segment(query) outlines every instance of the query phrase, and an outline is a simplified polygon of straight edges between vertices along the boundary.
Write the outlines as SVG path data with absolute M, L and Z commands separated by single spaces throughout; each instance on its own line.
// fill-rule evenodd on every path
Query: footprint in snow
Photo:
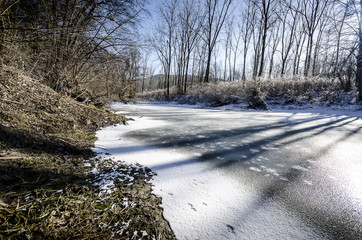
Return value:
M 173 196 L 173 193 L 168 193 L 169 195 Z
M 201 184 L 205 184 L 205 182 L 196 180 L 197 179 L 193 179 L 193 184 L 196 185 Z
M 203 204 L 204 206 L 208 206 L 207 203 L 204 202 Z
M 196 208 L 194 208 L 193 204 L 189 203 L 188 204 L 192 210 L 196 212 L 197 211 Z
M 234 233 L 235 235 L 234 227 L 230 225 L 227 224 L 226 227 L 227 227 L 227 231 L 231 233 Z

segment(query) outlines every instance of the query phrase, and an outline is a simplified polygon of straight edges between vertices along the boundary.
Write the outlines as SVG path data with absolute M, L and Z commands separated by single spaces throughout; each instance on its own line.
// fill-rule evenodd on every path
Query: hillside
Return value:
M 0 239 L 111 239 L 126 239 L 132 236 L 144 236 L 172 239 L 173 235 L 168 224 L 162 217 L 162 210 L 159 206 L 160 199 L 151 194 L 151 186 L 148 182 L 153 175 L 148 169 L 124 164 L 110 164 L 105 160 L 95 157 L 91 149 L 96 138 L 95 131 L 104 126 L 120 123 L 126 123 L 126 119 L 107 110 L 80 103 L 56 92 L 20 71 L 3 66 L 0 77 Z M 132 187 L 129 181 L 118 180 L 117 191 L 104 193 L 96 187 L 102 173 L 116 170 L 120 172 L 126 172 L 134 178 Z M 126 200 L 134 203 L 133 207 L 124 204 Z

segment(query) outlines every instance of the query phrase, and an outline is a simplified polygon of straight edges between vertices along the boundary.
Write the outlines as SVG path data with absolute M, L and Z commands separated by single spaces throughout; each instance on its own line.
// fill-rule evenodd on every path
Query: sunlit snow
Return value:
M 360 158 L 362 151 L 357 145 L 362 146 L 361 131 L 362 121 L 356 118 L 334 115 L 318 115 L 307 113 L 293 113 L 239 112 L 164 105 L 133 105 L 113 104 L 114 109 L 136 120 L 126 125 L 111 126 L 97 132 L 98 141 L 95 146 L 95 151 L 114 160 L 140 164 L 148 167 L 158 174 L 152 181 L 154 192 L 161 197 L 165 217 L 169 222 L 178 239 L 330 239 L 333 233 L 326 218 L 335 218 L 334 223 L 342 234 L 353 234 L 354 228 L 362 227 L 362 221 L 357 217 L 362 210 L 361 177 L 361 164 Z M 341 162 L 342 153 L 346 148 L 349 152 L 347 162 Z M 351 217 L 344 221 L 345 213 Z

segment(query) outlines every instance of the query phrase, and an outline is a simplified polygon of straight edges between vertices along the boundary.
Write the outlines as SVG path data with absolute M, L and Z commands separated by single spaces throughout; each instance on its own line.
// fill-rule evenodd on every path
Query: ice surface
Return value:
M 309 168 L 294 162 L 286 155 L 281 159 L 275 159 L 270 153 L 292 149 L 300 143 L 294 144 L 295 139 L 285 136 L 279 125 L 283 126 L 283 121 L 306 121 L 309 128 L 307 120 L 315 115 L 307 113 L 297 115 L 289 113 L 277 113 L 270 115 L 272 120 L 265 120 L 274 125 L 274 120 L 279 123 L 273 130 L 268 129 L 256 134 L 246 134 L 241 137 L 234 137 L 244 133 L 239 130 L 233 122 L 242 122 L 243 115 L 217 110 L 218 118 L 231 119 L 229 123 L 218 124 L 213 122 L 208 123 L 214 132 L 203 132 L 198 128 L 216 113 L 209 110 L 196 110 L 192 107 L 145 105 L 121 105 L 114 103 L 114 109 L 124 109 L 119 113 L 126 113 L 137 121 L 130 121 L 128 126 L 118 125 L 105 128 L 97 132 L 98 139 L 94 150 L 101 155 L 109 154 L 116 161 L 125 161 L 129 163 L 138 163 L 148 167 L 158 174 L 152 180 L 154 193 L 162 197 L 162 206 L 164 210 L 164 216 L 168 220 L 178 239 L 329 239 L 329 235 L 317 231 L 281 202 L 266 196 L 270 193 L 263 193 L 263 186 L 273 179 L 289 185 L 289 171 L 296 171 L 300 175 L 309 173 Z M 231 158 L 241 163 L 238 168 L 230 168 L 231 174 L 227 175 L 223 168 L 213 166 L 214 160 L 226 165 Z M 186 120 L 182 123 L 188 126 L 179 126 L 178 111 L 186 116 L 196 114 L 200 117 L 196 121 Z M 247 181 L 240 181 L 240 179 L 250 179 L 254 176 L 262 176 L 267 179 L 257 187 Z M 314 182 L 307 178 L 300 181 L 300 185 L 309 187 L 314 186 Z M 316 161 L 309 158 L 304 161 L 311 165 Z M 139 112 L 145 111 L 150 114 L 139 117 Z M 297 125 L 288 130 L 292 132 L 299 130 Z M 328 120 L 315 119 L 322 124 Z M 306 136 L 294 134 L 301 139 Z M 174 138 L 174 143 L 169 143 L 170 138 Z M 234 156 L 235 149 L 241 152 Z M 264 119 L 260 114 L 258 122 Z M 297 181 L 292 187 L 299 186 Z M 178 133 L 173 132 L 177 127 Z M 226 128 L 223 124 L 229 124 Z M 260 142 L 258 146 L 253 145 Z

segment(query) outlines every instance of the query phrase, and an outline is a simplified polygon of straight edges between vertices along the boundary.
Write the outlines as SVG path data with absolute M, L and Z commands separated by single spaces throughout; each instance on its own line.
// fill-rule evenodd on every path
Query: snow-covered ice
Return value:
M 162 205 L 165 217 L 169 222 L 178 239 L 328 239 L 330 235 L 305 221 L 287 203 L 266 196 L 262 193 L 264 186 L 272 181 L 281 181 L 285 188 L 303 186 L 314 186 L 314 182 L 307 178 L 292 184 L 287 171 L 296 171 L 300 174 L 311 174 L 307 167 L 296 162 L 284 160 L 290 158 L 287 149 L 304 143 L 305 136 L 301 133 L 296 144 L 295 139 L 288 135 L 284 136 L 280 129 L 286 120 L 303 122 L 312 129 L 307 120 L 314 114 L 303 113 L 297 116 L 290 113 L 280 113 L 272 114 L 267 122 L 276 127 L 262 129 L 254 134 L 254 124 L 242 131 L 250 131 L 247 136 L 239 137 L 234 136 L 242 135 L 238 125 L 234 128 L 226 122 L 224 127 L 221 123 L 210 122 L 209 131 L 201 131 L 200 126 L 214 117 L 217 112 L 217 117 L 242 122 L 242 118 L 248 119 L 240 113 L 219 110 L 214 112 L 210 110 L 190 107 L 147 105 L 132 105 L 112 104 L 115 109 L 136 120 L 129 121 L 129 125 L 121 125 L 111 126 L 98 131 L 94 150 L 101 155 L 110 157 L 115 161 L 124 161 L 131 164 L 138 163 L 149 168 L 158 174 L 152 180 L 154 193 L 162 197 Z M 216 159 L 220 165 L 226 164 L 231 157 L 241 163 L 230 170 L 231 174 L 225 174 L 225 167 L 216 167 L 207 160 Z M 257 187 L 243 179 L 251 179 L 260 174 L 267 179 Z M 283 159 L 275 160 L 273 152 L 286 151 Z M 287 128 L 292 133 L 299 131 L 299 125 Z M 192 115 L 199 115 L 198 120 L 186 118 Z M 304 161 L 311 165 L 315 160 L 309 158 Z M 263 115 L 258 115 L 258 121 L 263 121 Z M 180 122 L 179 114 L 183 116 L 185 122 Z M 327 120 L 315 118 L 323 124 Z M 179 129 L 176 135 L 170 129 Z M 240 152 L 235 156 L 233 155 L 237 148 Z M 302 147 L 299 151 L 306 152 Z M 257 147 L 254 143 L 261 143 Z M 170 139 L 175 141 L 169 143 Z
M 162 205 L 166 219 L 170 220 L 172 228 L 175 232 L 177 237 L 181 239 L 211 239 L 216 236 L 231 237 L 236 233 L 227 231 L 228 227 L 234 225 L 236 209 L 241 212 L 247 210 L 256 194 L 251 190 L 235 182 L 231 179 L 224 176 L 220 173 L 197 161 L 193 155 L 184 153 L 178 153 L 171 150 L 165 150 L 152 147 L 147 147 L 140 143 L 129 140 L 117 140 L 124 134 L 128 132 L 158 126 L 162 126 L 163 122 L 151 120 L 145 117 L 133 122 L 126 126 L 121 125 L 109 127 L 98 132 L 97 136 L 99 139 L 96 143 L 95 151 L 101 153 L 110 152 L 115 161 L 120 160 L 130 163 L 138 163 L 148 167 L 157 173 L 157 177 L 153 181 L 155 193 L 162 197 Z M 97 149 L 100 145 L 102 148 Z M 226 205 L 229 210 L 225 209 Z

